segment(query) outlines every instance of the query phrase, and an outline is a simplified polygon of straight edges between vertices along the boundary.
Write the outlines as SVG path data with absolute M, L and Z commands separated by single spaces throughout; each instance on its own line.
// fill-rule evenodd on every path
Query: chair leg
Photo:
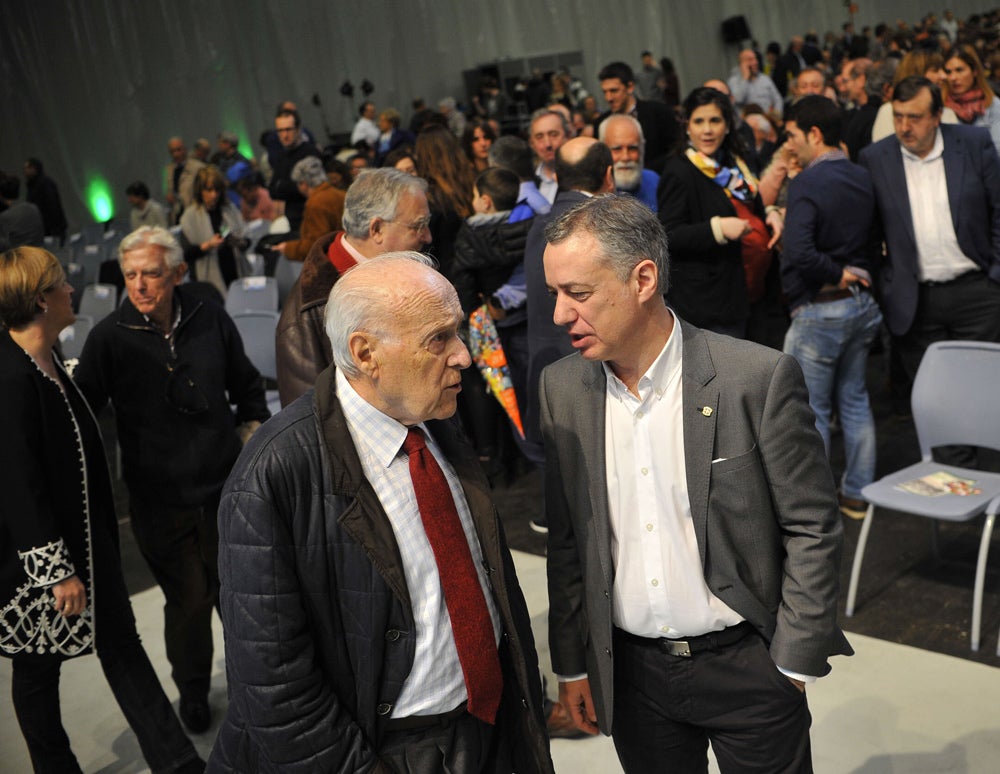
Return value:
M 972 621 L 972 625 L 970 633 L 971 651 L 978 651 L 980 642 L 981 610 L 985 573 L 991 537 L 996 514 L 988 513 L 985 518 L 982 536 L 978 555 L 975 582 Z
M 861 528 L 852 566 L 846 608 L 846 617 L 852 617 L 854 612 L 856 596 L 863 556 L 871 526 L 875 507 L 874 504 L 869 504 L 867 512 Z M 1000 649 L 1000 641 L 997 648 Z

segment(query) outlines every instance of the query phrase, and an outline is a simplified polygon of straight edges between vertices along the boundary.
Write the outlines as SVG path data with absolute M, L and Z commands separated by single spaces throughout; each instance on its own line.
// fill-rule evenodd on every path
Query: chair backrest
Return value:
M 285 301 L 295 283 L 301 274 L 303 267 L 303 262 L 299 261 L 290 261 L 286 256 L 281 255 L 278 259 L 275 269 L 274 276 L 278 286 L 279 306 L 283 307 Z
M 60 342 L 64 358 L 68 359 L 80 357 L 86 339 L 94 325 L 94 319 L 86 314 L 77 315 L 76 321 L 62 330 L 59 335 Z
M 1000 383 L 1000 344 L 974 341 L 942 341 L 933 343 L 925 352 L 913 385 L 911 403 L 922 459 L 930 461 L 932 447 L 948 445 L 971 445 L 1000 450 L 1000 404 L 995 391 Z
M 280 314 L 276 311 L 250 311 L 231 314 L 232 318 L 240 334 L 247 356 L 264 378 L 276 380 L 276 364 L 275 333 Z
M 71 261 L 64 264 L 64 269 L 66 274 L 67 280 L 74 289 L 73 302 L 72 300 L 74 311 L 78 312 L 85 287 L 86 287 L 86 277 L 84 267 L 80 264 Z
M 258 241 L 264 236 L 268 234 L 271 223 L 262 219 L 256 219 L 246 223 L 246 228 L 245 237 L 250 240 L 250 249 L 255 250 Z
M 226 298 L 225 306 L 230 315 L 248 311 L 278 311 L 278 288 L 276 280 L 272 277 L 254 276 L 235 280 L 230 284 Z
M 82 227 L 81 232 L 84 242 L 91 245 L 98 245 L 102 243 L 106 228 L 106 223 L 101 222 L 97 223 L 87 223 Z
M 92 317 L 94 321 L 98 322 L 115 310 L 118 302 L 118 290 L 113 284 L 88 284 L 83 290 L 80 303 L 80 313 Z

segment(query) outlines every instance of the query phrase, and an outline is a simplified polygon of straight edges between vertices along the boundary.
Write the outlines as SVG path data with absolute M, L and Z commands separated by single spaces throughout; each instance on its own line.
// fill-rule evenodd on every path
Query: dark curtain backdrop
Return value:
M 462 71 L 498 58 L 582 50 L 585 66 L 577 74 L 594 93 L 597 71 L 604 63 L 621 58 L 637 67 L 641 49 L 672 57 L 678 69 L 683 93 L 707 77 L 728 76 L 738 52 L 721 41 L 720 20 L 740 13 L 748 18 L 752 34 L 762 45 L 810 30 L 837 30 L 848 17 L 843 0 L 616 0 L 416 0 L 409 2 L 322 0 L 201 0 L 0 0 L 0 169 L 20 172 L 25 157 L 38 156 L 60 187 L 72 232 L 92 218 L 85 204 L 91 182 L 100 177 L 110 186 L 117 219 L 128 219 L 123 189 L 133 179 L 143 179 L 160 201 L 168 137 L 180 134 L 190 145 L 197 136 L 214 140 L 222 129 L 234 130 L 258 152 L 257 137 L 270 124 L 276 102 L 286 97 L 297 101 L 306 125 L 323 137 L 325 121 L 310 96 L 319 94 L 332 132 L 350 131 L 361 96 L 348 100 L 339 94 L 339 85 L 348 78 L 357 86 L 366 77 L 377 87 L 372 97 L 379 107 L 397 107 L 408 121 L 411 99 L 418 94 L 433 105 L 445 95 L 464 100 Z M 861 1 L 856 26 L 903 18 L 912 23 L 931 7 L 902 0 Z M 949 1 L 959 19 L 989 6 L 981 2 Z

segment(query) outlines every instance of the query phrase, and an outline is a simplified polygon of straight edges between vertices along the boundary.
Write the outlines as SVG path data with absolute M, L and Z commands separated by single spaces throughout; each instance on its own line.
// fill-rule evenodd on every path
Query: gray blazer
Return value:
M 835 488 L 821 437 L 817 433 L 800 369 L 793 358 L 761 346 L 704 331 L 682 322 L 683 434 L 689 499 L 705 578 L 713 593 L 757 628 L 768 644 L 775 663 L 792 672 L 820 676 L 829 672 L 828 655 L 854 653 L 836 622 L 842 530 Z M 606 735 L 612 730 L 613 684 L 611 589 L 614 578 L 605 469 L 605 378 L 602 366 L 573 354 L 542 372 L 541 395 L 542 430 L 546 449 L 546 504 L 549 527 L 548 547 L 549 631 L 553 671 L 562 675 L 588 673 L 599 725 Z

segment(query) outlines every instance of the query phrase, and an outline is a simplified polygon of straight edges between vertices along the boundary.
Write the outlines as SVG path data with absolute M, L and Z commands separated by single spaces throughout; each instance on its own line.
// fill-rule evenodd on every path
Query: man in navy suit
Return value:
M 911 383 L 925 350 L 933 342 L 947 339 L 998 341 L 1000 333 L 1000 158 L 983 128 L 941 124 L 942 99 L 939 88 L 923 77 L 912 76 L 897 84 L 892 98 L 895 134 L 864 149 L 858 161 L 871 172 L 887 255 L 881 278 L 882 307 L 906 376 Z

